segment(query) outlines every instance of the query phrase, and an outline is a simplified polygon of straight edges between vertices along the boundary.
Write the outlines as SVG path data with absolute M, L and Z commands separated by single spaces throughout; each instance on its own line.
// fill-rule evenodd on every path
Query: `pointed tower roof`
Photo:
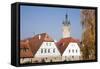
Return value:
M 69 25 L 70 23 L 68 16 L 68 14 L 66 12 L 65 19 L 63 22 L 63 25 Z

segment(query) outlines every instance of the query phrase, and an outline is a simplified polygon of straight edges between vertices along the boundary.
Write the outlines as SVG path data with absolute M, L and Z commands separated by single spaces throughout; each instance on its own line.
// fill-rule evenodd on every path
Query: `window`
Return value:
M 51 46 L 51 43 L 47 42 L 49 43 L 46 43 L 47 46 Z
M 74 56 L 71 57 L 74 59 Z
M 30 51 L 28 50 L 30 49 L 26 48 L 26 52 Z
M 50 49 L 48 49 L 48 53 L 50 53 Z
M 46 43 L 47 46 L 51 46 L 51 43 Z
M 49 46 L 51 46 L 51 43 L 49 43 Z
M 28 48 L 24 48 L 24 51 L 27 52 L 28 52 Z
M 43 49 L 41 49 L 41 53 L 43 53 Z
M 74 54 L 74 49 L 72 51 Z
M 48 43 L 45 44 L 48 46 Z
M 77 49 L 76 52 L 77 54 Z
M 46 54 L 46 50 L 45 48 L 45 52 Z
M 53 53 L 55 53 L 55 49 L 53 49 Z
M 70 54 L 70 49 L 69 52 Z

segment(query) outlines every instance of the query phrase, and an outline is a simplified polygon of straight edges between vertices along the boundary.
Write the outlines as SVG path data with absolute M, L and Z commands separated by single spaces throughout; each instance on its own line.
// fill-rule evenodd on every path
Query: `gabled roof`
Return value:
M 43 34 L 38 34 L 33 37 L 34 38 L 29 39 L 29 43 L 31 50 L 33 54 L 33 56 L 34 56 L 40 47 L 43 42 L 54 42 L 52 38 L 51 39 L 47 33 L 41 33 Z
M 20 58 L 29 58 L 33 57 L 32 52 L 29 46 L 28 40 L 23 40 L 25 41 L 21 41 L 20 44 Z
M 70 42 L 74 42 L 78 43 L 81 42 L 77 39 L 70 37 L 66 38 L 63 38 L 58 42 L 56 44 L 61 54 L 63 54 L 63 53 L 68 46 L 68 45 Z
M 27 57 L 33 57 L 40 47 L 43 42 L 54 42 L 52 38 L 51 39 L 47 33 L 40 33 L 42 34 L 38 34 L 32 37 L 33 38 L 28 38 L 20 41 L 20 57 L 24 57 L 22 58 Z M 25 52 L 24 53 L 21 49 L 25 48 L 23 49 L 29 49 L 29 51 Z

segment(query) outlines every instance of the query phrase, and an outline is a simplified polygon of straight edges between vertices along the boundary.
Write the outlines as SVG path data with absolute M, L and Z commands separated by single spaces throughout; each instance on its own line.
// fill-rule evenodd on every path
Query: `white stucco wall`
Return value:
M 63 38 L 65 38 L 70 37 L 70 26 L 63 26 Z
M 66 49 L 65 50 L 63 54 L 62 55 L 62 60 L 64 61 L 65 60 L 69 61 L 74 60 L 79 60 L 81 55 L 80 49 L 77 43 L 70 43 Z M 69 51 L 70 49 L 70 53 Z M 74 53 L 73 51 L 74 49 Z M 77 49 L 77 53 L 76 51 Z
M 38 50 L 35 55 L 35 57 L 54 57 L 61 56 L 60 52 L 59 51 L 54 42 L 43 42 L 39 49 Z M 41 49 L 43 49 L 43 52 L 41 54 Z M 50 52 L 48 52 L 48 49 L 50 49 Z M 55 52 L 53 52 L 53 49 L 55 49 Z M 46 48 L 46 52 L 45 54 L 45 50 Z
M 77 43 L 69 43 L 68 47 L 66 48 L 62 56 L 73 56 L 71 55 L 76 56 L 80 56 L 80 49 Z M 74 51 L 75 52 L 72 51 L 73 49 Z M 69 51 L 70 49 L 70 53 Z M 77 49 L 77 53 L 76 51 Z

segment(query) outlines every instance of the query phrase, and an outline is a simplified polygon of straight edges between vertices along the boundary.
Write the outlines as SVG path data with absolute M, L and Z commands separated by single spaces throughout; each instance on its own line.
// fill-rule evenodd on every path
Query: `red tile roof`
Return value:
M 50 36 L 46 33 L 41 33 L 43 34 L 39 34 L 35 36 L 29 40 L 29 44 L 33 54 L 34 56 L 36 52 L 37 52 L 41 45 L 44 41 L 47 42 L 53 42 L 53 39 L 49 37 Z M 40 35 L 40 40 L 39 38 Z
M 21 41 L 20 48 L 27 48 L 31 51 L 30 52 L 26 52 L 26 53 L 21 51 L 20 54 L 21 57 L 31 57 L 31 55 L 34 56 L 40 47 L 41 45 L 44 41 L 47 42 L 54 42 L 52 38 L 51 39 L 47 33 L 40 33 L 42 34 L 38 34 L 31 38 L 26 39 Z M 31 53 L 32 51 L 32 55 Z
M 70 42 L 74 42 L 78 43 L 81 42 L 77 39 L 70 37 L 66 38 L 63 38 L 58 42 L 56 44 L 61 54 L 63 54 L 63 53 L 68 46 L 68 45 Z
M 20 58 L 29 58 L 33 57 L 32 52 L 29 46 L 28 40 L 23 40 L 25 41 L 21 41 L 20 44 Z

